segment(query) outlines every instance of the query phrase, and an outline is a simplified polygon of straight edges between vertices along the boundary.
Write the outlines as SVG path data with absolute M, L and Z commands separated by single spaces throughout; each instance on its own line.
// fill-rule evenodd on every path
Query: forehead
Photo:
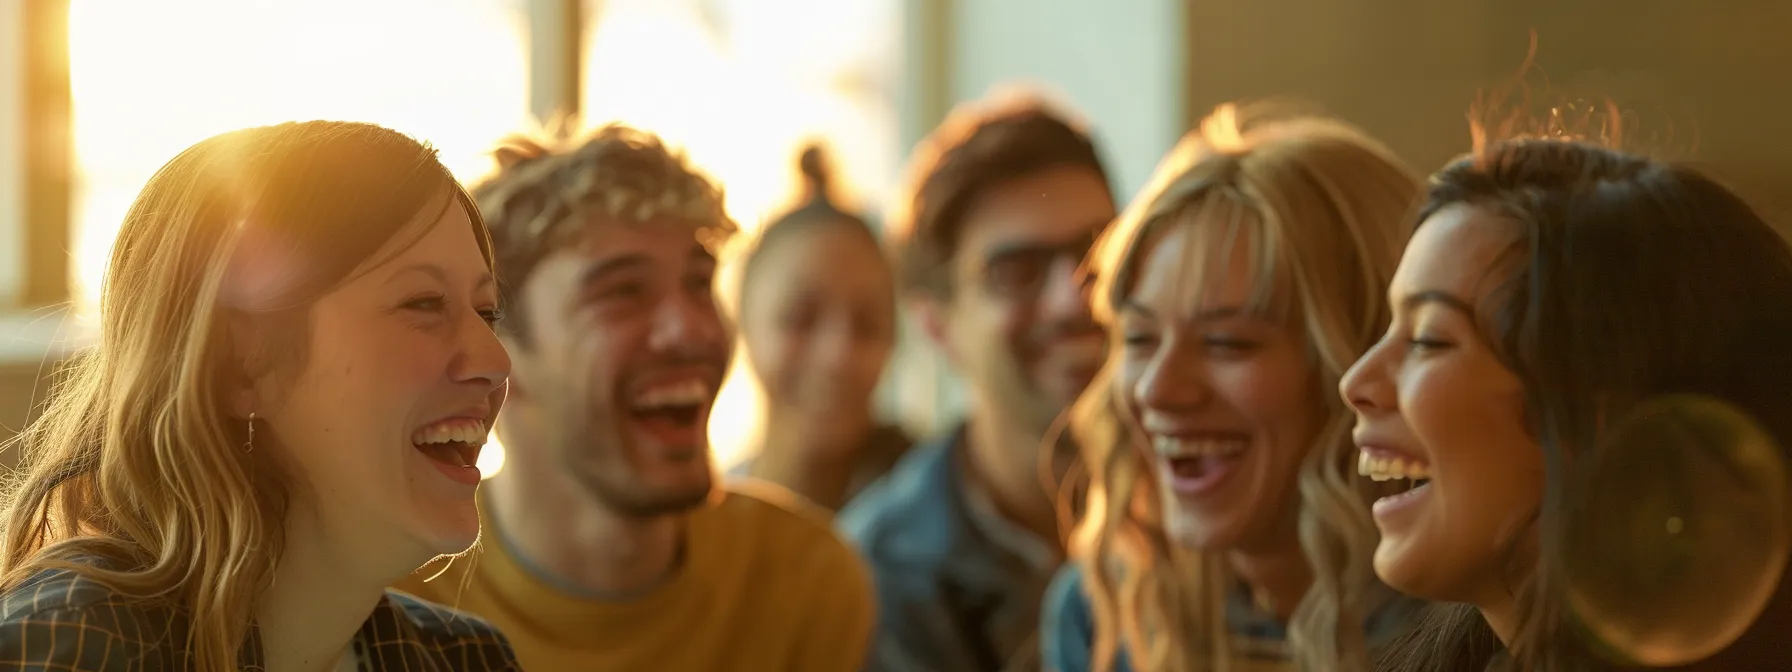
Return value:
M 1115 206 L 1105 181 L 1094 171 L 1078 165 L 1047 169 L 995 184 L 978 196 L 966 212 L 960 250 L 974 253 L 996 246 L 1052 245 L 1074 241 L 1106 226 L 1115 217 Z
M 1270 271 L 1257 255 L 1258 241 L 1250 236 L 1251 228 L 1238 221 L 1216 221 L 1209 215 L 1162 225 L 1143 240 L 1137 251 L 1132 284 L 1127 299 L 1161 316 L 1187 319 L 1201 313 L 1218 309 L 1242 309 L 1253 313 L 1265 311 L 1273 291 Z
M 795 282 L 812 282 L 824 284 L 859 283 L 866 279 L 888 279 L 891 273 L 881 251 L 869 236 L 846 228 L 857 223 L 821 226 L 776 240 L 771 248 L 764 251 L 765 257 L 759 260 L 758 285 L 764 286 Z
M 604 260 L 621 257 L 643 257 L 652 262 L 682 262 L 693 258 L 712 259 L 712 254 L 700 241 L 700 233 L 707 227 L 706 223 L 678 217 L 660 217 L 641 222 L 622 222 L 606 219 L 596 219 L 586 226 L 582 234 L 570 244 L 552 255 L 579 263 Z
M 1391 291 L 1397 306 L 1399 296 L 1416 292 L 1443 291 L 1470 301 L 1491 290 L 1492 282 L 1502 270 L 1499 265 L 1506 252 L 1518 238 L 1514 226 L 1484 209 L 1464 204 L 1456 204 L 1442 208 L 1422 222 L 1410 240 L 1392 282 Z
M 374 254 L 364 261 L 357 273 L 364 274 L 390 268 L 410 266 L 423 263 L 439 266 L 445 271 L 455 274 L 489 275 L 489 269 L 474 232 L 472 220 L 459 200 L 450 197 L 446 203 L 432 198 L 413 220 L 389 237 Z

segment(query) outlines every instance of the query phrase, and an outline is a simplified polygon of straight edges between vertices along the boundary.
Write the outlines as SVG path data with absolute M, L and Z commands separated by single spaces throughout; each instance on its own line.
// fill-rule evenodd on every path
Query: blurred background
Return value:
M 1289 94 L 1363 127 L 1426 172 L 1469 147 L 1465 112 L 1476 90 L 1508 76 L 1523 60 L 1531 28 L 1540 36 L 1539 64 L 1553 87 L 1615 97 L 1662 146 L 1714 169 L 1776 215 L 1792 202 L 1792 94 L 1778 68 L 1792 61 L 1792 3 L 1757 0 L 1678 2 L 1659 0 L 719 0 L 0 0 L 0 441 L 16 432 L 45 393 L 56 360 L 91 337 L 98 286 L 115 229 L 134 194 L 157 167 L 189 144 L 221 131 L 288 120 L 326 118 L 378 122 L 433 143 L 462 181 L 475 181 L 494 167 L 487 151 L 497 139 L 561 110 L 575 111 L 587 126 L 619 119 L 661 134 L 726 185 L 732 215 L 750 229 L 792 197 L 794 152 L 809 138 L 828 142 L 851 203 L 878 218 L 889 205 L 908 151 L 954 104 L 1011 84 L 1033 85 L 1076 111 L 1094 128 L 1123 199 L 1135 193 L 1176 138 L 1218 102 Z M 923 436 L 951 419 L 963 398 L 940 364 L 907 328 L 881 397 L 887 416 Z M 755 389 L 734 380 L 724 391 L 710 428 L 723 466 L 739 461 L 759 413 Z M 501 466 L 501 449 L 481 455 L 488 475 Z M 0 467 L 18 458 L 0 451 Z

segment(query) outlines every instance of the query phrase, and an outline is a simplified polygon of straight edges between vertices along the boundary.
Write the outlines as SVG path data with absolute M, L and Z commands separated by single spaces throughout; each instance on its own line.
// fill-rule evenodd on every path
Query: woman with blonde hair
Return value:
M 1102 377 L 1079 405 L 1074 423 L 1090 475 L 1087 509 L 1071 544 L 1074 559 L 1048 594 L 1041 645 L 1054 670 L 1364 670 L 1368 649 L 1405 626 L 1413 605 L 1376 582 L 1369 560 L 1378 540 L 1367 508 L 1377 489 L 1356 474 L 1350 439 L 1351 415 L 1330 390 L 1387 325 L 1389 311 L 1383 296 L 1405 239 L 1400 225 L 1420 192 L 1419 182 L 1385 147 L 1342 123 L 1315 117 L 1249 115 L 1232 105 L 1220 107 L 1165 160 L 1153 182 L 1092 253 L 1095 308 L 1116 343 Z
M 4 537 L 0 541 L 0 668 L 40 670 L 515 670 L 507 640 L 482 621 L 384 589 L 435 556 L 463 552 L 478 538 L 476 456 L 503 399 L 510 363 L 492 328 L 499 309 L 488 235 L 469 197 L 425 145 L 388 129 L 355 123 L 305 122 L 239 130 L 204 140 L 176 156 L 150 179 L 124 219 L 103 285 L 98 345 L 76 357 L 46 410 L 16 441 L 25 453 L 25 472 L 7 493 Z

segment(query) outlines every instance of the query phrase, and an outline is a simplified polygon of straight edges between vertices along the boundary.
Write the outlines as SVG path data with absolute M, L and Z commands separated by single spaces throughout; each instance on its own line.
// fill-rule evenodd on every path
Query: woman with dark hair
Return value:
M 766 398 L 768 410 L 760 455 L 740 467 L 737 472 L 779 484 L 830 510 L 838 510 L 867 484 L 887 471 L 912 443 L 900 430 L 876 422 L 872 399 L 895 342 L 895 292 L 893 274 L 876 235 L 863 220 L 840 209 L 831 194 L 831 176 L 819 146 L 808 146 L 798 161 L 806 192 L 802 205 L 766 226 L 743 262 L 738 312 L 745 353 Z
M 1736 195 L 1697 171 L 1576 141 L 1520 138 L 1487 146 L 1435 173 L 1415 231 L 1388 292 L 1395 316 L 1387 334 L 1344 376 L 1339 391 L 1356 413 L 1361 473 L 1406 484 L 1406 492 L 1376 501 L 1373 516 L 1383 536 L 1373 562 L 1380 578 L 1404 593 L 1457 605 L 1436 607 L 1419 629 L 1385 659 L 1384 670 L 1598 670 L 1624 667 L 1604 657 L 1614 647 L 1587 636 L 1593 624 L 1563 569 L 1576 503 L 1588 496 L 1588 469 L 1609 428 L 1634 416 L 1638 405 L 1681 393 L 1718 400 L 1760 424 L 1783 447 L 1792 436 L 1792 248 Z M 1792 670 L 1783 582 L 1768 611 L 1726 649 L 1686 669 Z M 1657 493 L 1636 492 L 1638 503 Z

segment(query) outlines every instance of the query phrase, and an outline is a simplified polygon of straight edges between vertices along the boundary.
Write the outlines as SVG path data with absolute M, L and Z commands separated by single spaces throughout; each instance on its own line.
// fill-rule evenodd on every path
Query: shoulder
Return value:
M 456 660 L 484 660 L 489 663 L 473 669 L 508 669 L 504 663 L 515 660 L 509 641 L 497 628 L 481 618 L 396 590 L 387 590 L 385 604 L 389 613 L 402 621 L 428 649 L 453 653 Z
M 932 527 L 938 510 L 956 496 L 951 469 L 950 444 L 940 441 L 921 445 L 911 450 L 900 459 L 887 475 L 870 485 L 839 513 L 837 521 L 838 528 L 868 553 L 875 555 L 883 545 L 906 530 Z
M 1058 658 L 1055 654 L 1081 652 L 1085 657 L 1093 640 L 1093 621 L 1091 605 L 1086 592 L 1083 569 L 1074 563 L 1067 563 L 1058 572 L 1044 594 L 1042 604 L 1041 638 L 1048 659 Z
M 0 596 L 0 660 L 21 661 L 54 669 L 110 670 L 122 666 L 160 649 L 177 627 L 179 611 L 164 602 L 122 595 L 82 573 L 67 569 L 51 569 L 40 572 Z
M 852 549 L 833 529 L 829 512 L 774 484 L 757 481 L 731 483 L 723 500 L 707 513 L 712 528 L 729 530 L 735 534 L 753 535 L 754 547 L 776 553 L 791 561 L 803 562 L 823 568 L 831 567 L 852 571 L 862 565 Z

